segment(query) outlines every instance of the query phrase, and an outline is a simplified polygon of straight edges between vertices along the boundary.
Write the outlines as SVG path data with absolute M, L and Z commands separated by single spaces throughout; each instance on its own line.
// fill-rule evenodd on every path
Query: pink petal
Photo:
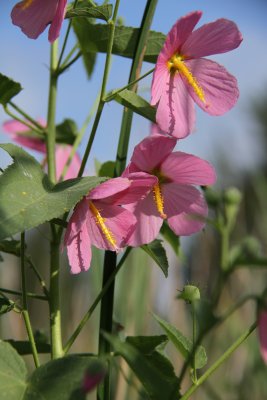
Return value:
M 69 221 L 65 237 L 67 236 L 70 240 L 71 239 L 79 233 L 82 229 L 85 223 L 87 218 L 89 218 L 89 204 L 88 200 L 84 197 L 75 207 L 72 215 Z
M 56 12 L 50 27 L 49 29 L 49 33 L 48 38 L 50 42 L 51 43 L 55 41 L 58 37 L 59 36 L 61 27 L 64 19 L 66 8 L 66 6 L 67 0 L 59 0 Z
M 192 204 L 191 203 L 187 212 L 181 212 L 180 214 L 174 215 L 168 219 L 168 223 L 171 229 L 178 235 L 185 236 L 190 235 L 199 231 L 204 228 L 205 224 L 205 220 L 207 216 L 208 212 L 208 208 L 206 203 L 201 193 L 199 193 L 199 196 Z
M 229 20 L 225 19 L 219 19 L 211 23 L 206 24 L 196 30 L 190 35 L 182 46 L 181 50 L 181 54 L 186 56 L 186 58 L 198 58 L 215 54 L 224 53 L 232 50 L 238 47 L 243 40 L 242 35 L 238 29 L 235 23 Z
M 153 75 L 151 90 L 151 105 L 156 105 L 159 101 L 161 97 L 163 92 L 168 84 L 170 74 L 166 64 L 167 60 L 165 62 L 161 64 L 157 63 Z
M 134 149 L 133 155 L 131 160 L 141 171 L 150 172 L 162 162 L 171 152 L 176 145 L 176 141 L 174 138 L 166 137 L 159 135 L 157 135 L 147 137 L 137 145 Z
M 27 4 L 27 0 L 19 2 L 15 5 L 11 13 L 11 17 L 13 24 L 19 26 L 23 32 L 30 38 L 35 39 L 44 31 L 46 27 L 53 19 L 55 15 L 58 5 L 58 1 L 52 0 L 32 0 L 28 6 Z
M 169 75 L 169 81 L 162 92 L 162 94 L 157 108 L 156 119 L 158 125 L 161 130 L 177 138 L 183 138 L 193 131 L 195 123 L 195 114 L 194 105 L 191 97 L 188 92 L 188 88 L 178 73 L 174 76 Z
M 133 203 L 141 200 L 151 191 L 153 187 L 158 181 L 157 177 L 143 172 L 137 172 L 131 173 L 127 176 L 131 183 L 130 187 L 123 191 L 118 193 L 112 197 L 103 199 L 105 203 L 109 202 L 115 205 L 123 205 Z
M 132 205 L 131 207 L 127 206 L 127 208 L 133 211 L 135 216 L 137 220 L 137 224 L 133 234 L 128 238 L 127 245 L 135 247 L 143 245 L 149 243 L 154 240 L 157 236 L 163 223 L 163 219 L 159 215 L 158 211 L 157 211 L 152 191 L 145 199 L 137 203 L 134 208 Z
M 174 53 L 180 53 L 180 49 L 183 44 L 191 34 L 195 26 L 198 22 L 202 15 L 202 11 L 194 11 L 184 16 L 177 20 L 168 34 L 162 51 L 164 53 L 165 58 L 166 62 Z
M 230 110 L 235 104 L 239 96 L 239 92 L 236 79 L 235 77 L 228 73 L 224 67 L 208 59 L 200 59 L 196 60 L 185 61 L 187 65 L 203 90 L 204 92 L 206 104 L 201 101 L 195 93 L 192 87 L 186 83 L 188 89 L 195 102 L 206 112 L 211 115 L 221 115 Z
M 29 131 L 29 129 L 27 126 L 20 122 L 15 120 L 9 120 L 5 122 L 2 125 L 4 132 L 9 133 L 21 133 Z
M 120 177 L 116 178 L 110 179 L 102 183 L 90 191 L 89 195 L 86 197 L 89 199 L 95 200 L 107 198 L 112 196 L 120 192 L 121 192 L 130 187 L 131 183 L 128 178 L 123 178 Z
M 72 146 L 68 145 L 57 145 L 56 150 L 56 164 L 57 180 L 59 180 L 72 149 Z M 64 178 L 65 180 L 75 178 L 77 177 L 81 165 L 81 161 L 79 156 L 76 152 L 69 166 L 66 174 Z
M 163 162 L 160 168 L 161 173 L 172 181 L 181 184 L 207 185 L 211 185 L 215 183 L 216 179 L 215 171 L 211 164 L 204 160 L 193 155 L 180 152 L 174 152 L 167 157 Z
M 65 244 L 67 247 L 67 251 L 69 263 L 71 267 L 71 273 L 76 274 L 89 269 L 92 255 L 91 248 L 90 238 L 88 234 L 86 226 L 84 226 L 81 231 L 79 231 L 76 235 L 71 238 L 68 235 L 69 231 L 66 231 L 65 238 Z
M 260 349 L 262 357 L 266 365 L 267 363 L 267 310 L 261 310 L 258 319 L 258 331 L 259 335 Z
M 182 212 L 186 212 L 190 210 L 190 206 L 194 203 L 197 202 L 201 194 L 199 190 L 192 186 L 179 184 L 173 182 L 169 183 L 161 184 L 161 189 L 164 202 L 164 213 L 166 214 L 168 219 Z
M 129 211 L 119 206 L 108 205 L 103 202 L 99 200 L 95 200 L 93 203 L 100 213 L 102 218 L 104 219 L 104 223 L 115 243 L 115 245 L 111 243 L 103 232 L 99 223 L 96 219 L 92 212 L 90 210 L 90 215 L 86 222 L 88 231 L 93 245 L 99 248 L 114 251 L 119 251 L 123 247 L 124 247 L 129 237 L 133 231 L 136 224 L 136 219 L 133 214 Z
M 157 135 L 161 135 L 166 136 L 166 133 L 161 130 L 157 124 L 153 123 L 151 124 L 150 135 L 152 136 Z

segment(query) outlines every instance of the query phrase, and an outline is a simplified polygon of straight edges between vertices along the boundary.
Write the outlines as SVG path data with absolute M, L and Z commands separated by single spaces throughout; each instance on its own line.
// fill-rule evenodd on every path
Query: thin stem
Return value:
M 84 123 L 73 144 L 72 149 L 66 162 L 59 180 L 62 180 L 65 176 L 73 158 L 77 150 L 79 145 L 81 142 L 86 131 L 86 129 L 88 125 L 92 118 L 96 106 L 99 101 L 99 97 L 98 95 L 87 117 L 84 122 Z
M 22 119 L 8 109 L 6 105 L 4 108 L 4 109 L 7 115 L 8 115 L 12 118 L 26 126 L 31 130 L 34 131 L 43 138 L 44 138 L 44 131 L 40 131 L 39 128 L 37 128 L 29 123 L 25 120 Z
M 28 311 L 27 300 L 26 279 L 25 272 L 25 256 L 24 258 L 25 252 L 25 232 L 22 232 L 21 235 L 21 259 L 20 257 L 21 263 L 21 275 L 22 297 L 22 314 L 24 319 L 25 325 L 31 346 L 34 361 L 36 368 L 40 365 L 37 351 L 33 333 L 31 325 Z
M 196 356 L 195 345 L 197 338 L 197 321 L 195 308 L 194 301 L 191 305 L 192 309 L 192 330 L 193 336 L 192 334 L 193 350 L 194 348 L 193 355 L 193 382 L 197 382 L 197 378 L 196 361 Z
M 59 289 L 59 274 L 60 252 L 60 241 L 57 236 L 57 233 L 55 227 L 51 226 L 52 233 L 53 237 L 51 244 L 50 269 L 50 299 L 49 303 L 50 309 L 50 323 L 51 345 L 51 355 L 52 359 L 59 358 L 63 355 L 62 343 L 61 326 L 60 296 Z
M 223 271 L 226 271 L 228 269 L 229 265 L 229 231 L 227 227 L 228 226 L 223 226 L 220 231 L 221 239 L 221 267 Z
M 56 69 L 59 70 L 62 59 L 66 48 L 67 43 L 69 36 L 72 23 L 72 19 L 70 19 L 65 36 L 63 43 L 63 44 L 59 58 Z M 73 9 L 75 8 L 78 2 L 78 0 L 75 0 L 73 5 Z
M 116 0 L 116 2 L 112 19 L 108 24 L 110 29 L 108 45 L 107 46 L 107 51 L 105 64 L 102 83 L 100 94 L 100 98 L 94 122 L 92 129 L 86 149 L 84 155 L 78 175 L 78 177 L 81 177 L 84 171 L 91 149 L 96 133 L 105 103 L 104 99 L 105 99 L 106 86 L 109 73 L 111 59 L 113 43 L 114 42 L 115 26 L 120 0 Z
M 78 43 L 76 43 L 65 58 L 63 62 L 61 64 L 61 68 L 63 68 L 68 62 L 71 58 L 73 54 L 74 54 L 76 50 L 80 50 L 79 49 Z
M 129 83 L 123 87 L 115 91 L 114 91 L 104 99 L 105 102 L 109 102 L 115 98 L 117 94 L 118 94 L 124 90 L 129 88 L 137 83 L 149 75 L 154 72 L 155 68 L 153 68 L 138 78 L 133 81 Z
M 57 74 L 59 75 L 63 73 L 64 72 L 82 56 L 82 52 L 80 50 L 73 58 L 69 63 L 65 64 L 59 69 Z
M 47 301 L 48 300 L 46 296 L 39 295 L 35 293 L 27 292 L 26 291 L 26 296 L 32 298 L 36 299 L 41 300 Z M 0 287 L 0 292 L 6 293 L 14 295 L 22 296 L 23 295 L 22 292 L 9 289 L 1 288 Z
M 48 132 L 46 146 L 47 144 L 48 175 L 51 181 L 51 182 L 55 183 L 56 181 L 55 151 L 56 131 L 55 123 L 56 109 L 57 87 L 57 76 L 55 72 L 57 64 L 57 50 L 58 44 L 56 40 L 51 46 L 50 59 L 50 74 L 49 97 L 48 104 L 47 127 Z
M 11 101 L 9 101 L 9 104 L 19 113 L 26 119 L 30 122 L 39 130 L 43 132 L 44 131 L 44 127 L 37 122 L 39 121 L 37 121 L 28 114 L 18 106 L 14 103 Z
M 180 399 L 181 400 L 186 400 L 197 390 L 199 386 L 207 380 L 210 376 L 212 374 L 223 364 L 223 362 L 227 360 L 232 354 L 250 335 L 256 328 L 257 326 L 257 321 L 255 321 L 250 327 L 250 328 L 243 333 L 224 353 L 196 382 L 188 389 Z
M 146 6 L 141 24 L 138 38 L 130 73 L 129 80 L 129 84 L 138 79 L 139 78 L 145 50 L 146 47 L 146 43 L 157 3 L 157 0 L 148 0 Z M 120 135 L 117 152 L 115 171 L 115 176 L 120 176 L 122 172 L 125 168 L 130 136 L 131 127 L 132 123 L 133 113 L 130 109 L 124 108 L 122 121 Z M 133 91 L 137 91 L 137 85 L 135 84 L 132 89 Z
M 118 273 L 122 267 L 132 248 L 128 247 L 125 252 L 117 266 L 117 267 L 110 276 L 105 285 L 92 304 L 89 309 L 84 316 L 76 329 L 67 342 L 64 348 L 64 353 L 66 354 L 78 336 L 85 325 L 92 315 L 97 306 L 104 296 Z
M 25 258 L 27 261 L 30 267 L 34 272 L 40 284 L 45 295 L 46 300 L 49 299 L 49 292 L 46 286 L 46 284 L 44 280 L 35 266 L 30 258 L 30 257 L 25 256 Z

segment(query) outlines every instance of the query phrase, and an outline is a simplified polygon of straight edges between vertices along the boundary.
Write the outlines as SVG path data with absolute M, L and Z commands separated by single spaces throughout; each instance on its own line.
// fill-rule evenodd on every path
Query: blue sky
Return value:
M 212 59 L 224 65 L 239 80 L 240 98 L 235 108 L 222 117 L 211 117 L 198 109 L 196 132 L 178 143 L 177 148 L 205 158 L 215 163 L 221 151 L 233 169 L 240 168 L 245 169 L 253 167 L 261 155 L 261 145 L 255 140 L 257 127 L 250 114 L 250 104 L 264 92 L 267 84 L 266 24 L 267 4 L 266 0 L 241 0 L 207 1 L 201 0 L 195 1 L 159 0 L 153 23 L 152 29 L 167 33 L 175 21 L 181 16 L 191 11 L 198 9 L 203 11 L 203 16 L 198 26 L 222 17 L 234 20 L 237 24 L 244 37 L 243 43 L 237 50 L 218 56 L 213 56 Z M 35 117 L 46 116 L 47 103 L 49 48 L 46 32 L 36 40 L 31 40 L 24 36 L 19 29 L 11 24 L 10 12 L 16 1 L 9 1 L 1 4 L 0 27 L 1 36 L 0 47 L 0 72 L 9 76 L 21 83 L 24 89 L 14 101 Z M 81 61 L 71 68 L 62 78 L 59 84 L 57 119 L 58 123 L 67 117 L 74 118 L 80 127 L 92 104 L 101 84 L 100 80 L 103 69 L 104 56 L 100 55 L 92 79 L 88 82 Z M 118 104 L 111 103 L 106 106 L 87 168 L 92 169 L 94 156 L 102 161 L 115 158 L 122 108 Z M 130 61 L 125 59 L 114 57 L 107 89 L 119 88 L 127 83 Z M 121 0 L 119 13 L 124 19 L 126 25 L 138 26 L 141 19 L 145 1 L 139 0 L 132 2 L 128 0 Z M 131 148 L 149 133 L 149 123 L 141 118 L 135 116 L 132 130 Z M 143 96 L 149 99 L 150 79 L 146 79 L 140 86 Z M 7 118 L 0 109 L 0 124 Z M 0 141 L 7 141 L 6 137 L 0 131 Z M 150 64 L 144 64 L 143 72 L 151 68 Z M 79 151 L 82 156 L 85 144 L 83 143 Z M 66 26 L 64 22 L 63 34 Z

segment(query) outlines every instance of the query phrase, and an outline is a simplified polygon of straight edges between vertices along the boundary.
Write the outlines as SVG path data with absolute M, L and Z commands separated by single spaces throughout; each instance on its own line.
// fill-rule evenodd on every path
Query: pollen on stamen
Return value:
M 171 57 L 167 63 L 167 66 L 170 72 L 170 73 L 174 73 L 179 72 L 185 77 L 189 85 L 191 86 L 198 97 L 204 104 L 206 104 L 205 95 L 203 90 L 197 80 L 184 62 L 183 57 L 178 55 L 175 55 Z
M 160 184 L 155 184 L 153 188 L 154 198 L 157 208 L 158 211 L 161 217 L 161 218 L 166 219 L 167 217 L 167 216 L 164 212 L 164 200 L 161 191 Z
M 89 206 L 90 210 L 94 216 L 96 222 L 99 226 L 103 234 L 109 243 L 111 244 L 115 251 L 117 251 L 117 245 L 116 240 L 113 234 L 110 230 L 106 225 L 105 223 L 105 219 L 102 217 L 100 212 L 93 203 L 94 202 L 89 202 Z

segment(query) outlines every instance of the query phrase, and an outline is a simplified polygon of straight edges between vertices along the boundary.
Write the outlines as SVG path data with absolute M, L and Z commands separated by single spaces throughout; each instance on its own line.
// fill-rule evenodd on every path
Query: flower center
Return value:
M 17 7 L 19 7 L 23 10 L 27 9 L 32 4 L 33 0 L 25 0 L 23 1 L 18 4 L 17 3 Z
M 181 73 L 186 79 L 189 85 L 191 85 L 191 86 L 198 97 L 203 103 L 206 103 L 204 92 L 202 88 L 195 77 L 194 77 L 192 73 L 185 63 L 184 60 L 183 56 L 182 56 L 178 54 L 175 54 L 168 60 L 167 65 L 169 72 L 173 75 L 176 73 Z
M 167 216 L 164 212 L 164 201 L 160 185 L 159 183 L 153 186 L 153 188 L 154 200 L 156 204 L 158 212 L 159 212 L 160 216 L 164 219 L 168 218 L 167 217 Z
M 111 246 L 113 246 L 115 250 L 117 250 L 117 246 L 115 238 L 113 234 L 110 230 L 106 225 L 105 223 L 105 219 L 101 216 L 100 212 L 93 203 L 93 202 L 90 201 L 89 204 L 89 208 L 92 213 L 94 216 L 96 223 L 100 227 L 101 231 L 105 237 L 109 244 L 110 242 Z

